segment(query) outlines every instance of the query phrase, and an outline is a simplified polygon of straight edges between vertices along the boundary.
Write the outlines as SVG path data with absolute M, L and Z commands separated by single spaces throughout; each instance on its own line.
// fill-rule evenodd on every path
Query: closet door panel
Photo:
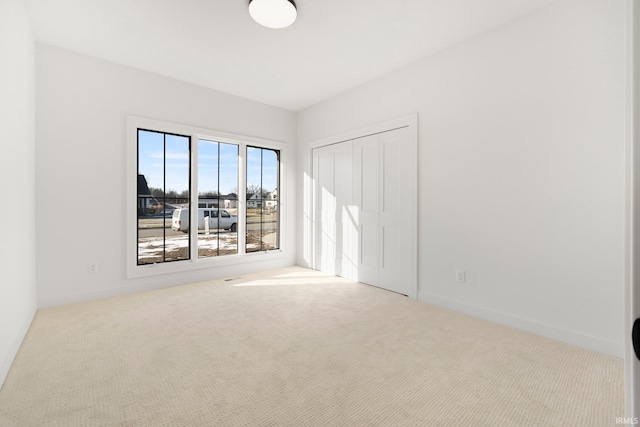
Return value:
M 350 219 L 349 210 L 352 204 L 352 141 L 347 141 L 336 145 L 334 148 L 334 189 L 336 208 L 335 214 L 336 234 L 336 252 L 335 256 L 336 274 L 340 276 L 356 280 L 354 259 L 354 255 L 353 251 L 355 246 L 351 240 L 354 238 L 354 225 L 352 220 Z
M 324 272 L 335 274 L 335 269 L 336 235 L 335 212 L 336 206 L 334 192 L 334 168 L 333 153 L 325 148 L 314 150 L 314 178 L 316 185 L 316 268 Z
M 411 257 L 416 255 L 408 242 L 412 241 L 410 233 L 417 233 L 411 221 L 411 208 L 413 204 L 411 198 L 417 196 L 411 193 L 411 167 L 410 162 L 415 162 L 415 158 L 410 153 L 408 135 L 405 127 L 380 134 L 381 172 L 381 197 L 379 221 L 382 245 L 381 246 L 380 280 L 379 285 L 387 289 L 404 294 L 408 294 L 412 275 Z
M 379 218 L 380 185 L 380 164 L 379 159 L 380 155 L 378 134 L 356 139 L 353 142 L 353 190 L 355 206 L 357 213 L 357 226 L 359 246 L 358 271 L 358 281 L 377 286 L 379 281 L 379 243 L 380 237 L 378 216 Z
M 313 172 L 315 185 L 314 192 L 316 227 L 315 237 L 316 269 L 330 274 L 345 275 L 345 271 L 352 276 L 354 267 L 345 262 L 345 258 L 350 257 L 354 245 L 348 240 L 353 238 L 349 230 L 350 222 L 345 222 L 345 211 L 351 204 L 352 191 L 351 186 L 352 175 L 351 170 L 352 165 L 351 140 L 343 143 L 313 149 Z

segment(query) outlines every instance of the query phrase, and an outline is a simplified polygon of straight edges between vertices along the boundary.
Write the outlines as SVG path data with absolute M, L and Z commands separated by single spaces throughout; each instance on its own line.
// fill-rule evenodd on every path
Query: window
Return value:
M 215 221 L 209 221 L 209 227 L 198 233 L 198 258 L 204 258 L 234 254 L 238 254 L 237 217 L 238 204 L 239 158 L 239 145 L 203 139 L 198 139 L 198 204 L 216 209 L 209 212 L 209 220 L 215 218 Z
M 244 256 L 273 257 L 282 256 L 281 239 L 281 155 L 283 144 L 145 119 L 129 117 L 130 162 L 128 183 L 130 190 L 127 205 L 131 220 L 127 222 L 129 242 L 136 241 L 135 251 L 128 250 L 128 276 L 133 277 L 243 262 Z
M 190 140 L 188 136 L 138 129 L 137 134 L 138 145 L 137 196 L 137 238 L 138 246 L 137 265 L 159 263 L 189 259 L 189 240 L 183 232 L 172 230 L 172 216 L 175 209 L 189 208 L 189 194 L 190 172 L 189 166 L 190 148 Z
M 278 197 L 279 177 L 279 151 L 257 147 L 249 146 L 247 150 L 247 180 L 246 241 L 246 252 L 252 252 L 279 249 L 279 201 Z

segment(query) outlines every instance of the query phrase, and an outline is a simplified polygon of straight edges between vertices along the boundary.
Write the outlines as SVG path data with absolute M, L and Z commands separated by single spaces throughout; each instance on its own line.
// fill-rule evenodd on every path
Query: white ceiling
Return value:
M 25 0 L 37 41 L 189 82 L 294 111 L 300 110 L 420 59 L 446 47 L 530 12 L 556 0 L 296 0 L 299 18 L 290 28 L 279 30 L 267 29 L 255 23 L 248 14 L 248 0 Z

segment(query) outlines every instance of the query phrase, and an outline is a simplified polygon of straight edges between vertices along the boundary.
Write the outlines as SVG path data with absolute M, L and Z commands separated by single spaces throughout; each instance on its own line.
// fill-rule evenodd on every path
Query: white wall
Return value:
M 36 178 L 38 253 L 38 299 L 40 307 L 198 281 L 295 264 L 295 113 L 171 79 L 38 43 L 36 47 L 37 128 L 37 167 Z M 286 204 L 288 223 L 283 225 L 286 230 L 286 258 L 277 261 L 246 263 L 230 267 L 206 269 L 191 272 L 134 279 L 126 279 L 126 232 L 126 120 L 128 115 L 136 116 L 283 142 L 287 143 L 286 160 L 288 193 L 290 197 Z M 89 274 L 88 264 L 98 262 L 98 274 Z
M 636 356 L 633 345 L 632 336 L 633 327 L 636 320 L 640 315 L 640 251 L 640 4 L 635 0 L 625 0 L 627 16 L 627 57 L 629 61 L 627 71 L 627 87 L 631 88 L 627 93 L 627 114 L 628 122 L 626 166 L 627 170 L 626 201 L 626 259 L 625 278 L 626 282 L 625 343 L 625 390 L 626 416 L 631 418 L 640 416 L 640 362 Z
M 0 1 L 0 192 L 3 202 L 2 210 L 20 212 L 8 223 L 4 222 L 0 252 L 0 382 L 1 386 L 34 315 L 36 307 L 35 242 L 35 178 L 34 167 L 35 151 L 34 128 L 34 42 L 22 3 L 18 0 Z
M 302 112 L 298 114 L 299 165 L 306 165 L 308 152 L 303 147 L 313 141 L 415 112 L 419 113 L 419 299 L 445 306 L 621 357 L 623 344 L 624 92 L 624 14 L 623 1 L 599 0 L 561 0 L 537 11 Z M 303 240 L 298 241 L 298 263 L 307 265 L 308 251 Z M 467 270 L 467 284 L 455 282 L 455 269 Z M 305 215 L 301 185 L 298 198 L 301 217 Z M 309 225 L 306 219 L 298 225 L 300 234 Z M 308 172 L 300 168 L 299 179 L 303 180 Z

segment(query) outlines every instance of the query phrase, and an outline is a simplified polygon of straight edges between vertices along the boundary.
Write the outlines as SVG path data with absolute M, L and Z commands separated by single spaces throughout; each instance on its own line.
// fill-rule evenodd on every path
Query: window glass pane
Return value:
M 165 261 L 189 259 L 189 249 L 188 234 L 180 231 L 172 229 L 172 218 L 174 210 L 179 209 L 188 209 L 190 197 L 189 192 L 190 176 L 189 165 L 189 137 L 170 135 L 166 134 L 165 173 L 165 187 L 166 191 L 165 200 L 165 226 L 166 230 L 165 253 Z
M 246 240 L 246 252 L 264 251 L 279 248 L 279 202 L 278 193 L 279 171 L 279 151 L 252 147 L 247 147 L 247 208 L 246 219 L 247 223 Z
M 219 160 L 218 155 L 219 143 L 200 139 L 198 145 L 198 188 L 199 204 L 204 204 L 204 207 L 211 207 L 217 199 L 218 191 L 218 168 Z
M 220 193 L 223 195 L 234 196 L 237 200 L 238 185 L 239 147 L 236 145 L 224 143 L 220 143 Z
M 278 170 L 279 172 L 278 151 L 263 149 L 263 162 L 262 169 L 264 202 L 262 220 L 262 236 L 263 250 L 279 249 L 279 232 L 278 234 L 279 214 L 278 187 Z
M 237 197 L 238 175 L 238 145 L 200 139 L 198 143 L 198 188 L 199 206 L 215 209 L 208 210 L 199 209 L 198 254 L 199 258 L 233 254 L 238 253 L 237 238 Z M 223 208 L 227 215 L 221 215 Z
M 189 164 L 190 142 L 189 137 L 144 130 L 138 130 L 138 264 L 146 264 L 189 259 L 188 223 L 183 223 L 184 230 L 172 229 L 172 215 L 176 209 L 188 208 L 189 200 Z
M 138 171 L 137 186 L 138 200 L 137 204 L 138 218 L 137 222 L 138 234 L 138 264 L 144 264 L 164 261 L 164 243 L 163 218 L 164 210 L 163 206 L 164 188 L 164 135 L 160 133 L 138 130 Z

